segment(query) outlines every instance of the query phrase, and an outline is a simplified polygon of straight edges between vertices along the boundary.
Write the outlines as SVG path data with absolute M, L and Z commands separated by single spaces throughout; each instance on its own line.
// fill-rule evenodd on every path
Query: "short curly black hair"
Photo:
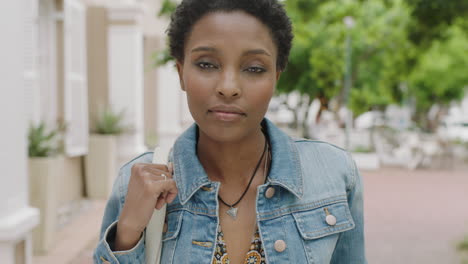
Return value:
M 184 49 L 186 40 L 196 22 L 208 13 L 219 12 L 224 12 L 243 11 L 255 17 L 268 27 L 278 50 L 278 56 L 276 64 L 278 69 L 283 72 L 286 67 L 293 37 L 291 21 L 287 15 L 283 5 L 276 0 L 183 0 L 177 7 L 175 11 L 172 15 L 169 27 L 167 31 L 169 40 L 170 55 L 179 61 L 183 61 L 184 57 Z

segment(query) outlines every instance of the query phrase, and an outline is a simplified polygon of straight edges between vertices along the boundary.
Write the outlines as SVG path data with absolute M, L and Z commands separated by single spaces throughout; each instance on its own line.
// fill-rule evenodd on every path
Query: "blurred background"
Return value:
M 422 263 L 427 264 L 468 263 L 468 0 L 284 0 L 284 4 L 293 22 L 295 37 L 288 67 L 281 77 L 266 116 L 293 136 L 326 141 L 351 151 L 364 179 L 365 199 L 366 246 L 369 263 Z M 165 33 L 169 18 L 178 1 L 160 0 L 18 0 L 2 2 L 0 12 L 1 39 L 0 46 L 0 122 L 2 126 L 0 133 L 0 264 L 36 263 L 92 263 L 92 252 L 97 242 L 104 206 L 119 167 L 136 156 L 157 146 L 167 151 L 181 132 L 193 122 L 181 91 L 173 60 L 168 56 Z

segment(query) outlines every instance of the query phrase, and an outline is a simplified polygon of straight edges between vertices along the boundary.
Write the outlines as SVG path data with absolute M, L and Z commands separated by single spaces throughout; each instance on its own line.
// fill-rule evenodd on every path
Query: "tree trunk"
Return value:
M 446 107 L 442 106 L 440 106 L 434 118 L 434 119 L 429 120 L 428 125 L 428 129 L 431 133 L 435 133 L 438 127 L 443 116 L 443 113 L 447 111 Z
M 304 138 L 308 138 L 310 137 L 309 132 L 308 119 L 310 111 L 310 108 L 313 101 L 308 95 L 307 97 L 307 101 L 305 102 L 306 106 L 304 117 L 304 118 L 302 121 L 302 135 Z
M 320 122 L 322 113 L 323 113 L 323 110 L 328 110 L 329 108 L 329 99 L 324 96 L 319 94 L 317 97 L 319 99 L 320 105 L 319 111 L 318 111 L 316 116 L 315 121 L 317 124 Z M 310 104 L 312 103 L 311 101 Z

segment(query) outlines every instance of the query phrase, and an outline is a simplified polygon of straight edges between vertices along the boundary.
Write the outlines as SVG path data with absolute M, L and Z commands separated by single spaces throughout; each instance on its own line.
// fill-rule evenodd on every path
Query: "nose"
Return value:
M 240 85 L 237 74 L 232 72 L 226 72 L 222 75 L 222 79 L 219 83 L 216 89 L 217 95 L 226 99 L 231 99 L 240 97 L 241 93 L 242 93 L 241 90 Z

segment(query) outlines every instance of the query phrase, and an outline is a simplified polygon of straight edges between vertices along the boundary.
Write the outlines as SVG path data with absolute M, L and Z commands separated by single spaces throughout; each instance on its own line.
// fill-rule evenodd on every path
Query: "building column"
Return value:
M 144 120 L 145 142 L 147 146 L 154 146 L 157 142 L 157 122 L 158 118 L 157 115 L 158 111 L 157 96 L 157 82 L 158 78 L 157 69 L 154 65 L 154 52 L 160 49 L 161 43 L 162 42 L 158 36 L 150 35 L 145 34 L 144 39 L 144 68 L 145 66 L 144 75 Z
M 124 123 L 130 127 L 131 131 L 121 136 L 119 144 L 119 153 L 121 153 L 119 160 L 119 165 L 146 150 L 144 143 L 144 128 L 143 124 L 144 116 L 143 112 L 144 106 L 143 93 L 144 95 L 143 80 L 144 73 L 143 64 L 143 31 L 140 21 L 143 14 L 143 9 L 139 4 L 133 3 L 117 3 L 109 7 L 108 13 L 109 17 L 108 40 L 108 57 L 109 89 L 108 93 L 110 106 L 116 111 L 124 110 L 125 114 Z
M 185 94 L 181 91 L 179 77 L 172 62 L 168 64 L 159 68 L 158 69 L 157 104 L 158 109 L 157 113 L 158 129 L 158 144 L 161 148 L 161 153 L 168 153 L 177 138 L 183 131 L 186 127 L 192 123 L 191 119 L 188 119 L 189 114 L 187 114 Z
M 0 184 L 0 263 L 5 264 L 32 263 L 31 231 L 39 222 L 39 211 L 28 206 L 28 199 L 29 185 L 27 169 L 27 128 L 28 124 L 25 87 L 25 62 L 24 57 L 27 38 L 26 24 L 28 12 L 24 11 L 31 7 L 31 1 L 4 1 L 0 10 L 0 23 L 2 30 L 2 41 L 0 45 L 0 56 L 3 60 L 0 64 L 0 85 L 3 96 L 0 96 L 0 121 L 3 125 L 0 140 L 1 149 L 0 154 L 0 180 L 3 184 Z

